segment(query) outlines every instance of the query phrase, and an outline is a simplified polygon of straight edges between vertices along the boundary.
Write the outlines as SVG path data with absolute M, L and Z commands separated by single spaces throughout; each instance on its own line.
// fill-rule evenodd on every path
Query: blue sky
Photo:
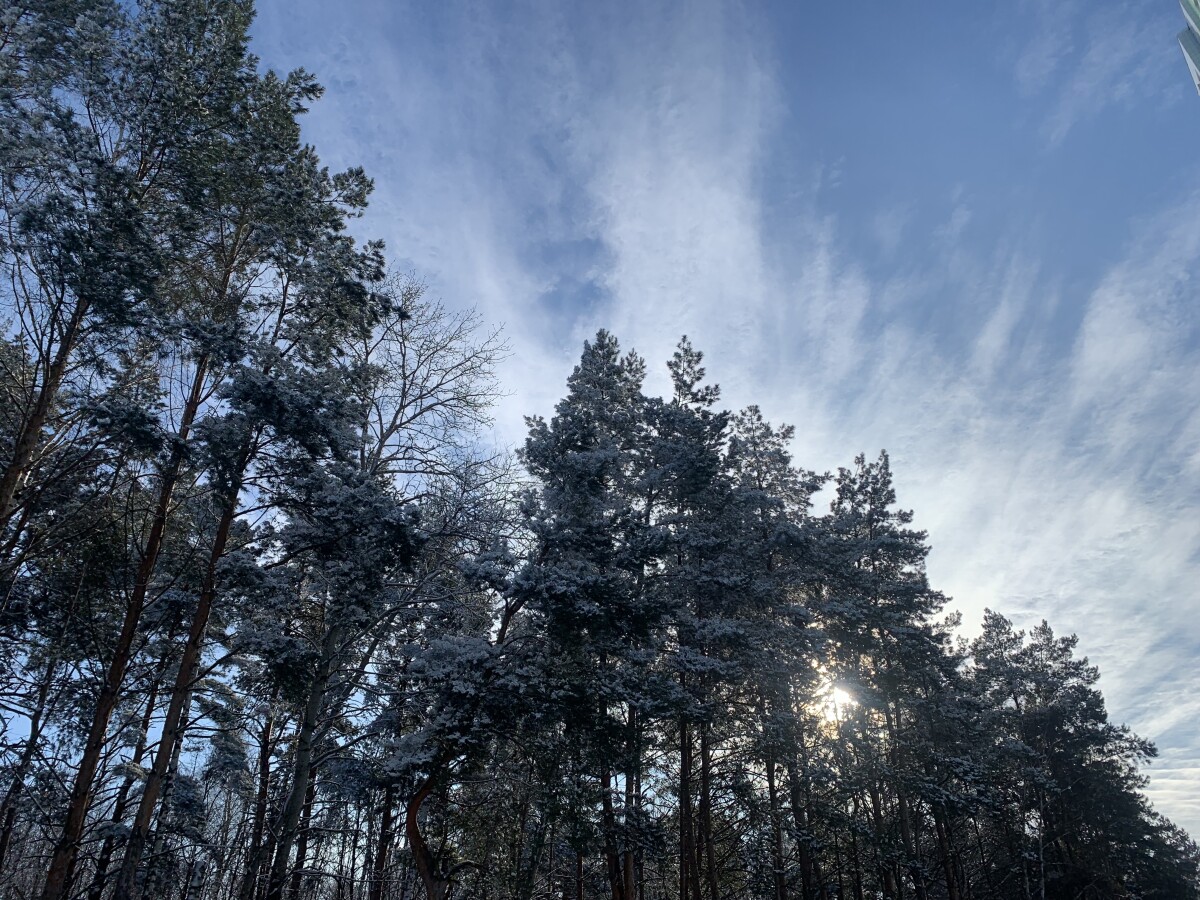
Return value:
M 362 233 L 385 238 L 398 267 L 415 271 L 448 306 L 475 306 L 487 322 L 503 325 L 515 353 L 501 373 L 509 392 L 496 413 L 499 440 L 519 444 L 524 414 L 550 412 L 584 339 L 605 326 L 649 359 L 659 388 L 669 350 L 685 331 L 702 351 L 730 406 L 759 403 L 771 419 L 795 424 L 797 461 L 823 471 L 885 446 L 892 454 L 900 499 L 931 534 L 930 577 L 966 616 L 968 633 L 990 605 L 1026 626 L 1046 617 L 1100 666 L 1111 713 L 1160 745 L 1149 793 L 1160 809 L 1200 836 L 1200 289 L 1200 104 L 1175 41 L 1183 16 L 1171 0 L 1123 3 L 1076 0 L 840 4 L 682 2 L 411 3 L 369 0 L 261 0 L 254 47 L 269 67 L 313 70 L 329 90 L 307 119 L 306 134 L 332 167 L 363 164 L 378 184 Z

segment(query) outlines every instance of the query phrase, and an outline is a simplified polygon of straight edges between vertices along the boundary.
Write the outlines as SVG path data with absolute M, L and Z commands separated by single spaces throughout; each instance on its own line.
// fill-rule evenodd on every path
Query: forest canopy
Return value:
M 530 417 L 525 444 L 512 456 L 490 446 L 488 426 L 505 340 L 474 313 L 430 299 L 418 279 L 391 270 L 383 245 L 351 235 L 374 185 L 361 168 L 331 173 L 301 136 L 300 119 L 322 90 L 308 72 L 265 72 L 249 48 L 250 0 L 41 0 L 0 10 L 0 748 L 0 897 L 51 900 L 376 900 L 474 898 L 1025 900 L 1200 897 L 1200 850 L 1141 793 L 1154 746 L 1108 719 L 1095 668 L 1046 623 L 1026 631 L 992 611 L 968 642 L 925 572 L 929 538 L 898 503 L 887 453 L 818 474 L 792 460 L 793 427 L 767 421 L 758 407 L 727 411 L 687 337 L 668 361 L 669 398 L 645 393 L 646 362 L 604 330 L 586 343 L 552 417 Z

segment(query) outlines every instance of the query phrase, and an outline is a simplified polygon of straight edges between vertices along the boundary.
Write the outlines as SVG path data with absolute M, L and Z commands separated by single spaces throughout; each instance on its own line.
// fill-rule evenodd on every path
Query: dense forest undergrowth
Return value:
M 1152 746 L 1107 719 L 1094 668 L 1046 624 L 1025 633 L 994 612 L 968 643 L 925 576 L 926 537 L 897 504 L 886 453 L 823 476 L 792 463 L 792 428 L 769 424 L 756 408 L 726 412 L 686 338 L 670 361 L 671 398 L 644 394 L 645 363 L 604 331 L 587 344 L 551 420 L 534 419 L 516 460 L 487 448 L 486 427 L 504 341 L 476 318 L 427 300 L 418 282 L 388 274 L 382 246 L 348 236 L 372 189 L 362 170 L 330 174 L 300 137 L 299 118 L 321 90 L 308 73 L 268 74 L 248 51 L 249 0 L 34 0 L 0 8 L 0 686 L 0 898 L 327 900 L 609 898 L 613 900 L 1197 898 L 1198 848 L 1139 793 Z

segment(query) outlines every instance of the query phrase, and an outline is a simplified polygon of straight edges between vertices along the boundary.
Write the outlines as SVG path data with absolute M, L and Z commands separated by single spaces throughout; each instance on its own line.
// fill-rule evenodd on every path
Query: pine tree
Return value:
M 927 537 L 898 506 L 888 455 L 821 477 L 792 462 L 793 428 L 771 425 L 756 406 L 729 413 L 686 337 L 668 361 L 669 396 L 645 394 L 645 363 L 604 330 L 586 345 L 552 418 L 532 418 L 519 463 L 490 448 L 489 414 L 503 342 L 474 315 L 427 300 L 418 281 L 386 275 L 381 245 L 350 236 L 373 186 L 361 169 L 330 174 L 300 136 L 300 117 L 322 91 L 310 74 L 262 72 L 248 45 L 251 0 L 47 0 L 0 11 L 0 596 L 0 896 L 103 900 L 391 900 L 418 896 L 670 900 L 1200 898 L 1200 849 L 1142 795 L 1153 746 L 1108 718 L 1095 669 L 1045 623 L 1025 633 L 990 611 L 976 640 L 953 639 L 958 623 L 926 576 Z M 811 508 L 829 481 L 834 496 L 827 515 Z
M 548 662 L 557 671 L 559 715 L 569 739 L 582 747 L 586 777 L 599 794 L 598 826 L 607 877 L 614 900 L 631 900 L 636 877 L 635 833 L 638 825 L 644 733 L 656 713 L 656 696 L 661 689 L 649 663 L 662 648 L 665 606 L 651 586 L 661 544 L 653 518 L 653 497 L 642 490 L 648 469 L 646 402 L 641 390 L 645 366 L 636 354 L 621 355 L 616 339 L 603 330 L 589 343 L 568 382 L 569 391 L 550 422 L 533 418 L 521 460 L 542 486 L 527 502 L 527 520 L 535 541 L 531 560 L 517 581 L 548 647 Z
M 1057 638 L 1045 621 L 1026 636 L 1001 615 L 988 611 L 982 634 L 971 644 L 975 688 L 990 706 L 991 726 L 1011 741 L 992 763 L 998 783 L 1009 785 L 993 824 L 1001 832 L 1006 853 L 993 863 L 1002 869 L 991 877 L 997 886 L 1019 880 L 1027 893 L 1038 898 L 1155 896 L 1146 885 L 1158 877 L 1174 886 L 1161 896 L 1196 896 L 1195 874 L 1198 858 L 1193 844 L 1174 844 L 1177 850 L 1157 858 L 1171 834 L 1149 810 L 1139 791 L 1145 783 L 1136 768 L 1156 754 L 1153 745 L 1108 721 L 1102 697 L 1094 686 L 1100 674 L 1085 658 L 1075 658 L 1076 637 Z M 1148 869 L 1157 874 L 1146 879 Z

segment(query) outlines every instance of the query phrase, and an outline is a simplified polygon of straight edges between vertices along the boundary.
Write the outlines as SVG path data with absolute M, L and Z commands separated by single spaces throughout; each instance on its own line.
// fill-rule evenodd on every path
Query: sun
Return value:
M 823 718 L 830 723 L 836 722 L 844 718 L 847 708 L 857 704 L 852 694 L 843 688 L 832 684 L 824 693 L 821 709 Z

